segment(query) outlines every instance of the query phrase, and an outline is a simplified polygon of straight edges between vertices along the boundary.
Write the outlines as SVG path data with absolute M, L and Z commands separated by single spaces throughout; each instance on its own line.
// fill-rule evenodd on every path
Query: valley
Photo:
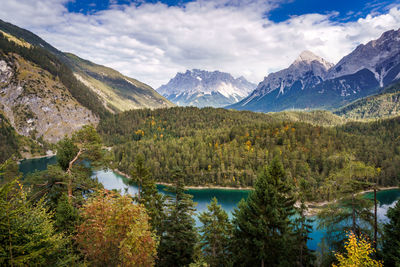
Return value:
M 334 64 L 306 49 L 296 59 L 292 50 L 281 57 L 292 62 L 286 69 L 267 68 L 266 75 L 257 85 L 246 78 L 258 76 L 253 69 L 243 64 L 233 67 L 233 59 L 242 55 L 229 56 L 229 49 L 217 50 L 229 61 L 215 66 L 231 70 L 235 75 L 219 70 L 210 71 L 201 59 L 208 55 L 201 49 L 178 50 L 175 42 L 157 31 L 143 35 L 147 41 L 163 37 L 149 46 L 129 38 L 144 37 L 136 32 L 120 37 L 127 42 L 100 53 L 99 58 L 110 65 L 101 65 L 81 57 L 79 53 L 63 52 L 32 32 L 0 19 L 0 215 L 0 254 L 1 266 L 258 266 L 350 266 L 343 261 L 351 257 L 351 251 L 357 251 L 357 266 L 397 266 L 399 253 L 400 177 L 400 29 L 381 31 L 380 37 L 363 43 L 354 43 L 345 55 Z M 119 43 L 103 28 L 104 38 L 93 44 L 84 44 L 89 59 L 97 59 L 90 49 L 98 50 L 108 41 Z M 107 66 L 127 66 L 117 62 L 119 52 L 123 54 L 136 66 L 142 60 L 151 64 L 114 69 Z M 145 6 L 113 2 L 115 14 L 127 7 L 136 12 Z M 167 8 L 176 12 L 184 7 L 185 12 L 191 12 L 194 3 Z M 242 53 L 250 56 L 268 42 L 261 42 Z M 153 75 L 149 85 L 127 74 L 147 78 Z M 93 28 L 102 27 L 101 12 Z M 188 33 L 188 27 L 178 27 L 175 31 Z M 167 68 L 173 79 L 158 71 Z M 90 14 L 74 13 L 80 20 Z M 234 35 L 248 34 L 243 27 Z M 165 7 L 161 2 L 150 7 Z M 70 47 L 78 51 L 82 44 Z M 73 33 L 73 27 L 66 26 L 69 32 Z M 154 21 L 157 29 L 161 21 Z M 161 49 L 165 43 L 170 49 Z M 129 50 L 130 45 L 139 51 Z

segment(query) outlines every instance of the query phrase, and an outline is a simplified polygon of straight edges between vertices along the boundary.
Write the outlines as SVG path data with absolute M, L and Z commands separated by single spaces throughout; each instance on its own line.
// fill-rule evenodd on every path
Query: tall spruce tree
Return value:
M 389 223 L 384 225 L 384 231 L 383 246 L 382 250 L 384 261 L 385 266 L 400 266 L 400 201 L 398 201 L 394 207 L 389 209 L 387 213 L 387 217 L 389 218 Z
M 142 188 L 144 183 L 148 182 L 150 178 L 150 173 L 149 169 L 145 167 L 144 161 L 144 157 L 142 154 L 138 154 L 133 165 L 130 172 L 132 177 L 130 181 L 129 182 L 130 184 L 134 184 L 138 186 L 138 193 L 136 198 L 140 203 Z
M 203 224 L 200 228 L 202 250 L 206 261 L 211 267 L 220 266 L 229 266 L 231 262 L 231 255 L 229 245 L 232 232 L 232 226 L 229 220 L 228 215 L 221 207 L 218 203 L 217 199 L 214 197 L 211 202 L 207 207 L 207 211 L 202 212 L 199 217 L 200 222 Z
M 63 249 L 67 241 L 64 235 L 60 233 L 56 233 L 52 217 L 53 213 L 49 213 L 42 200 L 35 203 L 28 201 L 22 185 L 17 179 L 0 187 L 0 266 L 58 266 L 60 258 L 68 256 L 62 254 Z
M 162 232 L 159 248 L 157 266 L 186 266 L 194 261 L 195 246 L 197 242 L 197 234 L 193 217 L 195 209 L 195 205 L 192 200 L 192 196 L 184 192 L 183 174 L 181 170 L 178 169 L 174 171 L 173 178 L 176 182 L 176 186 L 170 190 L 176 197 L 168 199 L 167 206 L 166 217 L 163 223 Z
M 145 205 L 146 211 L 150 218 L 150 222 L 152 229 L 156 231 L 158 235 L 161 235 L 162 228 L 162 224 L 165 217 L 164 209 L 165 205 L 165 199 L 164 195 L 158 192 L 156 184 L 152 177 L 149 169 L 144 166 L 144 157 L 141 155 L 139 155 L 135 164 L 135 170 L 131 171 L 137 176 L 133 179 L 138 183 L 140 180 L 140 186 L 141 190 L 140 197 L 136 197 L 136 199 L 139 203 Z
M 292 196 L 291 189 L 286 180 L 285 173 L 281 163 L 276 157 L 272 162 L 269 167 L 264 169 L 262 173 L 258 176 L 254 189 L 250 194 L 247 200 L 240 202 L 238 208 L 234 212 L 234 219 L 233 254 L 235 258 L 235 266 L 293 266 L 294 262 L 292 257 L 294 250 L 293 245 L 293 226 L 289 218 L 295 214 L 294 204 L 295 202 Z
M 313 231 L 311 223 L 314 221 L 306 216 L 307 207 L 304 202 L 304 198 L 302 196 L 300 199 L 300 205 L 297 209 L 298 216 L 294 221 L 295 230 L 294 231 L 294 248 L 295 252 L 293 255 L 295 259 L 297 266 L 312 266 L 315 260 L 315 256 L 312 250 L 307 247 L 307 241 L 312 239 L 308 236 Z

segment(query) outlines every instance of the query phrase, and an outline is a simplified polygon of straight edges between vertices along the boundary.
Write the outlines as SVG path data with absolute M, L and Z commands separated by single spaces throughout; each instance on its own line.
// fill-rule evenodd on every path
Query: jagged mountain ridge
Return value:
M 188 70 L 184 73 L 179 73 L 166 84 L 157 89 L 159 93 L 171 101 L 181 106 L 189 106 L 206 107 L 204 106 L 220 107 L 235 103 L 246 97 L 256 86 L 248 81 L 243 77 L 235 78 L 228 73 L 217 71 L 212 72 L 196 69 Z
M 400 29 L 396 31 L 392 30 L 383 33 L 379 39 L 370 41 L 366 44 L 361 44 L 352 52 L 348 55 L 342 58 L 328 73 L 328 78 L 331 79 L 355 73 L 363 69 L 367 69 L 372 72 L 379 83 L 380 87 L 384 87 L 394 80 L 395 77 L 400 78 L 398 74 L 400 69 Z
M 322 72 L 318 72 L 309 61 L 322 64 L 323 60 L 315 55 L 315 60 L 303 61 L 309 72 L 304 71 L 302 75 L 295 66 L 296 61 L 287 69 L 268 75 L 258 86 L 255 91 L 242 101 L 227 108 L 267 112 L 272 111 L 279 111 L 287 109 L 314 109 L 318 108 L 331 109 L 346 105 L 355 100 L 379 92 L 380 88 L 387 85 L 400 78 L 400 29 L 396 31 L 392 30 L 384 33 L 376 40 L 371 41 L 364 45 L 359 45 L 356 49 L 333 66 L 325 64 Z
M 329 69 L 334 65 L 309 51 L 303 51 L 295 61 L 286 69 L 270 74 L 259 84 L 255 90 L 246 100 L 242 101 L 243 105 L 245 105 L 257 97 L 261 97 L 276 91 L 278 91 L 273 94 L 277 97 L 286 93 L 292 89 L 294 90 L 298 89 L 302 90 L 306 87 L 309 87 L 321 83 L 325 78 Z

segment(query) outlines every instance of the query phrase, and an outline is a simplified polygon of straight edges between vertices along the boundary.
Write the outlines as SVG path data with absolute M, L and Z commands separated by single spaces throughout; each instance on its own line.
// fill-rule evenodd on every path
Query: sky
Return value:
M 383 0 L 337 0 L 333 1 L 313 0 L 165 0 L 158 1 L 130 0 L 1 0 L 0 19 L 32 31 L 60 50 L 73 53 L 81 57 L 115 69 L 130 77 L 135 78 L 156 88 L 166 83 L 179 72 L 184 72 L 188 69 L 218 70 L 230 73 L 236 77 L 243 76 L 252 82 L 257 83 L 270 73 L 288 67 L 303 50 L 309 50 L 335 64 L 359 45 L 378 38 L 385 31 L 400 28 L 400 0 L 387 1 Z

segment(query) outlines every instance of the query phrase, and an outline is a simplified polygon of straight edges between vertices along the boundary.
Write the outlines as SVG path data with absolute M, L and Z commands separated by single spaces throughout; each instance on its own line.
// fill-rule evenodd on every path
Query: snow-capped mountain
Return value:
M 177 73 L 175 77 L 166 84 L 157 89 L 158 92 L 169 100 L 181 106 L 192 106 L 203 107 L 208 106 L 217 107 L 221 107 L 238 102 L 244 98 L 255 89 L 256 85 L 249 82 L 243 77 L 235 78 L 230 74 L 217 71 L 212 72 L 196 69 L 188 70 L 184 73 Z
M 334 66 L 308 51 L 303 52 L 288 68 L 268 75 L 249 96 L 238 103 L 228 106 L 231 108 L 258 111 L 280 111 L 286 109 L 323 108 L 329 109 L 339 107 L 359 98 L 379 92 L 385 86 L 400 78 L 400 29 L 396 31 L 392 30 L 384 33 L 379 39 L 371 41 L 364 45 L 360 45 L 352 52 L 343 58 Z
M 380 86 L 382 87 L 393 81 L 398 75 L 400 68 L 399 64 L 400 62 L 400 29 L 396 31 L 392 30 L 383 33 L 379 39 L 370 41 L 365 45 L 361 44 L 351 53 L 340 60 L 335 67 L 330 70 L 328 74 L 328 78 L 331 79 L 346 75 L 353 74 L 363 69 L 366 69 L 373 73 Z
M 321 83 L 325 78 L 328 71 L 333 65 L 322 58 L 309 51 L 303 51 L 295 61 L 286 69 L 270 74 L 258 85 L 256 89 L 249 98 L 249 101 L 255 97 L 269 94 L 276 90 L 277 97 L 282 96 L 293 87 L 299 88 L 302 90 L 306 87 L 312 86 Z

